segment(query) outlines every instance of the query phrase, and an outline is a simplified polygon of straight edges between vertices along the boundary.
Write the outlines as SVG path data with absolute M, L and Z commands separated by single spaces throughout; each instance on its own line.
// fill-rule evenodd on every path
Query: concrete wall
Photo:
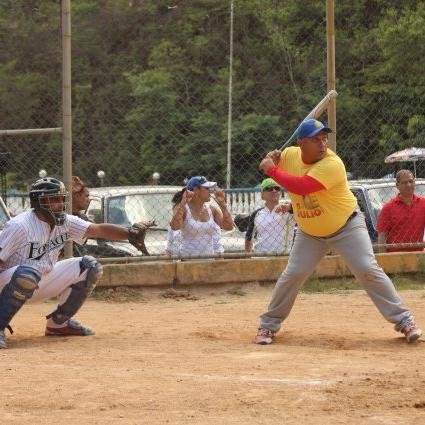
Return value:
M 147 262 L 124 264 L 104 264 L 104 274 L 98 286 L 106 287 L 121 286 L 163 286 L 205 284 L 236 283 L 241 283 L 257 281 L 275 281 L 287 263 L 287 257 L 269 257 L 271 258 L 225 259 L 202 261 L 193 261 Z M 413 252 L 411 253 L 395 253 L 377 254 L 376 258 L 385 271 L 391 274 L 398 273 L 425 272 L 425 252 Z M 344 262 L 339 256 L 326 256 L 319 264 L 315 272 L 316 277 L 329 277 L 350 276 L 351 274 Z

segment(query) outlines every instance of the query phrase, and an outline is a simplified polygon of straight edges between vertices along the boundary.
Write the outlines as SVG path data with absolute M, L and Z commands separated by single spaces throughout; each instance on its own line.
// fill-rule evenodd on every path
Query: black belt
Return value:
M 321 239 L 328 239 L 335 236 L 347 225 L 350 220 L 357 216 L 358 212 L 356 209 L 348 218 L 344 225 L 335 232 L 330 235 L 321 237 Z
M 359 212 L 355 211 L 348 217 L 348 218 L 346 222 L 347 223 L 353 218 L 358 215 L 356 214 Z

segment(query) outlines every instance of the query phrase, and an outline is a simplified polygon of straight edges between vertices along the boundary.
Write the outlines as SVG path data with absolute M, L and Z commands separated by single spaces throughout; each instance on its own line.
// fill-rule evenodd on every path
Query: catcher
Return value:
M 129 228 L 111 224 L 94 224 L 73 215 L 66 214 L 67 194 L 63 183 L 55 178 L 46 177 L 36 181 L 32 186 L 29 194 L 32 209 L 24 212 L 8 221 L 0 235 L 0 348 L 7 348 L 5 332 L 6 327 L 11 332 L 10 321 L 26 302 L 32 303 L 41 302 L 57 296 L 59 300 L 57 308 L 47 316 L 45 336 L 84 336 L 94 334 L 93 330 L 79 323 L 74 317 L 92 291 L 102 275 L 102 265 L 94 258 L 87 255 L 58 261 L 59 254 L 66 241 L 71 240 L 81 244 L 87 238 L 101 238 L 113 240 L 123 240 L 127 239 L 139 249 L 147 252 L 144 243 L 145 231 L 154 223 L 138 223 Z

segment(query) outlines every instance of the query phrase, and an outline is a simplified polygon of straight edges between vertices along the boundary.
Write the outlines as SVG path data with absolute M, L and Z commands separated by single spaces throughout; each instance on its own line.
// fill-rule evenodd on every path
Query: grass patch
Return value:
M 328 278 L 309 278 L 302 288 L 302 292 L 309 293 L 325 293 L 361 289 L 361 284 L 360 286 L 354 278 L 345 278 L 332 279 Z
M 392 275 L 391 277 L 397 289 L 404 290 L 408 290 L 408 289 L 412 290 L 425 289 L 425 275 L 421 273 L 414 274 L 405 274 L 407 275 L 400 274 Z
M 228 290 L 226 292 L 231 295 L 242 296 L 244 296 L 248 293 L 245 291 L 240 287 L 236 287 Z
M 357 282 L 354 278 L 347 277 L 341 278 L 320 278 L 311 277 L 304 285 L 301 292 L 312 293 L 325 293 L 342 291 L 363 289 L 362 285 Z M 395 286 L 399 290 L 418 290 L 425 289 L 425 275 L 422 273 L 416 273 L 414 274 L 399 274 L 390 276 Z
M 332 278 L 318 278 L 312 275 L 302 287 L 301 291 L 305 293 L 334 293 L 348 291 L 359 290 L 364 288 L 352 277 Z M 95 289 L 90 298 L 101 301 L 123 303 L 130 302 L 145 302 L 147 301 L 142 292 L 150 289 L 124 286 L 110 288 L 105 288 L 99 287 Z M 390 276 L 398 290 L 421 290 L 425 289 L 425 273 L 419 272 L 420 273 L 402 274 L 398 274 Z M 178 291 L 171 288 L 160 294 L 162 297 L 167 298 L 196 300 L 199 298 L 191 294 L 189 290 L 183 291 Z M 245 296 L 248 292 L 241 285 L 227 290 L 226 294 L 237 296 Z M 262 282 L 259 286 L 273 286 L 275 282 Z M 425 298 L 425 293 L 421 298 Z

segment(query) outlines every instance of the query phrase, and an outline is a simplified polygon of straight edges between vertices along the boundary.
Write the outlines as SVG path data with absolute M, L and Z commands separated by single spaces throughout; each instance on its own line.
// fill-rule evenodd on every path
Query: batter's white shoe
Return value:
M 90 328 L 83 325 L 74 319 L 70 319 L 65 322 L 64 326 L 60 327 L 52 327 L 46 326 L 45 335 L 48 336 L 85 336 L 94 335 L 95 332 Z
M 406 339 L 408 343 L 413 342 L 420 338 L 422 334 L 422 330 L 416 326 L 417 325 L 413 322 L 405 326 L 401 331 L 404 334 Z
M 6 338 L 4 330 L 0 330 L 0 349 L 7 349 L 8 347 L 6 342 Z
M 275 335 L 275 332 L 272 331 L 268 329 L 262 328 L 258 328 L 258 331 L 254 341 L 257 344 L 264 345 L 268 345 L 272 343 Z

